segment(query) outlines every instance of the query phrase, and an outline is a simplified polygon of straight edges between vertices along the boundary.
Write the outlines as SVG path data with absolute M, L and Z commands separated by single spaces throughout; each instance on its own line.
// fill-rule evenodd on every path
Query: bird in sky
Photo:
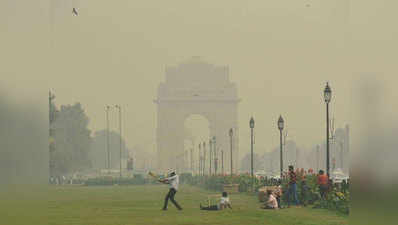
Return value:
M 74 8 L 73 7 L 72 12 L 74 16 L 78 16 L 78 13 L 76 8 Z

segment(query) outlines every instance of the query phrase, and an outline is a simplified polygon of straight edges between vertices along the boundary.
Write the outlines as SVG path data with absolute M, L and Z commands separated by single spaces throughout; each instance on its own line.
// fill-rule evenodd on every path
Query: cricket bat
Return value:
M 161 179 L 160 179 L 159 175 L 154 174 L 153 172 L 149 171 L 148 175 L 149 175 L 154 178 L 158 181 L 164 183 L 166 182 L 164 181 Z
M 150 171 L 149 172 L 148 174 L 152 177 L 156 179 L 159 179 L 159 176 Z

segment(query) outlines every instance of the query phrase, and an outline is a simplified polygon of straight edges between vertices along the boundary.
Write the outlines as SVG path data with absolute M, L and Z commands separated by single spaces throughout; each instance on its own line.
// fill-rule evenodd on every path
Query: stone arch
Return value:
M 234 168 L 237 168 L 238 163 L 239 129 L 237 124 L 238 118 L 238 104 L 240 100 L 237 95 L 237 90 L 236 85 L 229 80 L 229 72 L 228 67 L 222 66 L 215 66 L 203 61 L 198 57 L 194 57 L 175 67 L 168 67 L 166 70 L 166 80 L 159 85 L 157 99 L 154 101 L 157 105 L 157 144 L 158 170 L 164 170 L 170 168 L 177 168 L 179 163 L 184 163 L 177 159 L 177 155 L 182 154 L 184 150 L 184 122 L 191 114 L 199 114 L 206 118 L 209 122 L 210 137 L 216 136 L 218 149 L 224 150 L 225 154 L 224 161 L 224 166 L 228 172 L 230 167 L 229 139 L 228 132 L 230 128 L 234 128 L 233 150 Z

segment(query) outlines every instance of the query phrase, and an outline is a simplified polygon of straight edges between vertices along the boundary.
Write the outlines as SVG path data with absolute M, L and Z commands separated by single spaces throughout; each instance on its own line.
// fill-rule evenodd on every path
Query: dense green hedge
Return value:
M 333 188 L 333 190 L 328 193 L 327 200 L 325 201 L 318 200 L 314 202 L 314 208 L 321 208 L 335 210 L 344 214 L 349 214 L 350 210 L 350 194 L 349 190 L 342 191 L 335 188 Z
M 198 176 L 193 176 L 190 174 L 181 174 L 180 179 L 181 183 L 186 183 L 192 185 L 201 187 L 209 190 L 218 191 L 222 191 L 224 185 L 229 184 L 239 184 L 239 192 L 245 192 L 250 191 L 253 183 L 256 191 L 259 187 L 267 186 L 276 185 L 278 181 L 274 179 L 262 178 L 258 179 L 254 179 L 247 174 L 238 175 L 234 175 L 230 176 L 230 175 Z

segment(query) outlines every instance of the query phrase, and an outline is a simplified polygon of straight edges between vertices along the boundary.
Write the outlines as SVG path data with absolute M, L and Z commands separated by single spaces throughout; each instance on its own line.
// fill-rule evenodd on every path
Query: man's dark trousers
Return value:
M 168 193 L 165 198 L 163 210 L 166 210 L 168 205 L 168 200 L 170 199 L 172 203 L 176 206 L 176 208 L 180 210 L 182 209 L 178 203 L 174 200 L 174 197 L 177 191 L 176 189 L 172 188 L 171 187 Z

